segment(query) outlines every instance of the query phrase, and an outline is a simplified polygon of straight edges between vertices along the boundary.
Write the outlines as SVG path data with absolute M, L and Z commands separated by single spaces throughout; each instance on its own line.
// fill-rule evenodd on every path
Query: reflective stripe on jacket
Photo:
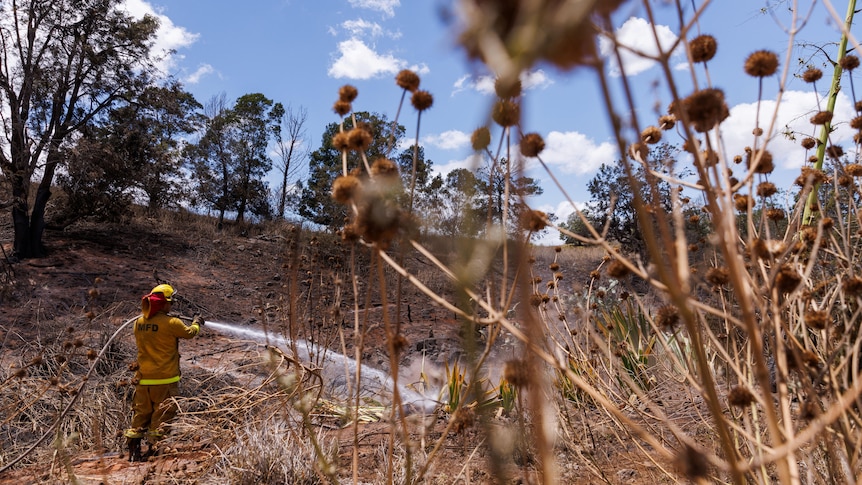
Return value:
M 169 384 L 180 380 L 178 339 L 190 339 L 197 335 L 200 329 L 198 325 L 187 326 L 179 319 L 161 312 L 149 318 L 140 317 L 135 323 L 134 334 L 138 350 L 137 355 L 139 367 L 137 374 L 140 385 L 150 385 Z

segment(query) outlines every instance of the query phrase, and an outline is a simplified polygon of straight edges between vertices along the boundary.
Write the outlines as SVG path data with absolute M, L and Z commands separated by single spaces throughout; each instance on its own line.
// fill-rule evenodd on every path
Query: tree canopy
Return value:
M 0 54 L 4 60 L 0 67 L 0 94 L 5 142 L 0 153 L 0 168 L 9 181 L 14 231 L 13 256 L 19 258 L 41 255 L 45 213 L 56 171 L 66 160 L 62 150 L 69 137 L 127 93 L 140 90 L 154 70 L 149 54 L 158 21 L 150 15 L 136 21 L 119 8 L 120 0 L 55 0 L 32 2 L 0 9 Z M 35 198 L 29 194 L 34 177 L 40 177 Z

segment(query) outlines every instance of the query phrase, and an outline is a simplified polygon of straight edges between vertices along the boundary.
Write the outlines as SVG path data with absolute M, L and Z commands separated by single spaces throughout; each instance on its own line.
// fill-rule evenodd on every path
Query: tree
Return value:
M 478 169 L 477 173 L 478 191 L 481 195 L 481 206 L 487 215 L 487 222 L 504 224 L 504 212 L 506 212 L 505 220 L 507 232 L 512 235 L 520 229 L 520 218 L 525 208 L 524 200 L 528 197 L 541 195 L 544 191 L 533 178 L 522 176 L 511 177 L 511 172 L 508 168 L 508 163 L 506 159 L 502 159 L 500 164 L 488 163 Z
M 154 68 L 149 58 L 151 42 L 158 23 L 150 15 L 135 21 L 118 8 L 120 0 L 53 0 L 6 4 L 0 10 L 0 48 L 3 62 L 0 66 L 0 94 L 5 142 L 0 155 L 0 168 L 9 179 L 14 231 L 13 256 L 17 258 L 41 256 L 46 209 L 56 171 L 67 160 L 63 153 L 64 143 L 99 113 L 111 106 L 120 96 L 141 90 Z M 41 176 L 31 210 L 30 186 L 38 166 Z
M 259 93 L 243 95 L 237 101 L 232 111 L 232 118 L 235 136 L 232 140 L 231 149 L 235 158 L 237 179 L 235 189 L 237 220 L 243 222 L 246 209 L 256 216 L 271 217 L 268 195 L 268 187 L 263 179 L 272 167 L 272 161 L 268 154 L 269 139 L 281 131 L 281 118 L 285 112 L 281 103 L 276 103 Z
M 281 103 L 275 103 L 259 93 L 243 95 L 236 102 L 233 108 L 227 109 L 224 94 L 212 98 L 204 108 L 206 130 L 200 141 L 188 153 L 192 163 L 197 183 L 197 192 L 203 201 L 196 201 L 219 211 L 218 225 L 222 225 L 226 211 L 233 210 L 237 212 L 237 221 L 244 221 L 246 211 L 261 217 L 269 217 L 271 213 L 268 197 L 268 188 L 264 178 L 273 165 L 267 151 L 270 140 L 280 128 L 280 119 L 284 112 Z
M 607 226 L 607 237 L 621 244 L 624 249 L 644 256 L 646 249 L 637 215 L 633 186 L 627 174 L 622 161 L 611 164 L 603 164 L 596 175 L 589 181 L 587 187 L 591 197 L 585 211 L 588 220 L 600 232 Z M 632 177 L 640 182 L 640 195 L 646 205 L 667 213 L 672 209 L 671 187 L 669 183 L 650 174 L 640 164 L 632 163 Z M 652 150 L 647 158 L 651 170 L 667 174 L 679 149 L 667 144 L 661 144 Z M 577 214 L 572 214 L 562 226 L 577 234 L 587 235 L 587 231 Z M 561 236 L 568 243 L 574 243 L 573 238 Z
M 282 175 L 278 196 L 278 205 L 277 212 L 279 218 L 284 218 L 286 207 L 291 186 L 290 181 L 298 173 L 301 161 L 309 156 L 309 151 L 306 147 L 305 137 L 306 133 L 305 124 L 307 120 L 307 110 L 302 106 L 295 111 L 289 105 L 282 116 L 281 130 L 278 130 L 275 134 L 278 163 L 277 168 Z
M 460 168 L 449 172 L 445 177 L 438 174 L 431 180 L 423 190 L 424 194 L 418 209 L 424 214 L 423 220 L 434 232 L 450 238 L 476 236 L 483 224 L 486 211 L 482 205 L 481 183 L 473 172 L 465 168 Z
M 301 216 L 316 224 L 336 230 L 346 222 L 347 212 L 345 207 L 335 202 L 331 197 L 331 189 L 335 178 L 343 173 L 342 152 L 334 147 L 332 141 L 333 137 L 341 131 L 340 123 L 330 123 L 323 133 L 321 147 L 314 151 L 309 158 L 309 176 L 302 190 L 299 207 L 299 212 Z M 355 112 L 352 117 L 344 120 L 344 130 L 347 131 L 353 128 L 353 116 L 359 125 L 365 126 L 372 136 L 371 144 L 364 152 L 369 162 L 388 155 L 388 141 L 391 135 L 394 141 L 392 146 L 397 146 L 404 135 L 406 129 L 401 125 L 394 126 L 384 115 L 365 112 Z M 350 151 L 347 158 L 348 170 L 363 167 L 360 155 L 355 151 Z
M 148 212 L 154 214 L 165 205 L 178 205 L 178 201 L 185 198 L 181 169 L 183 163 L 182 154 L 184 142 L 182 137 L 195 132 L 199 126 L 201 105 L 175 81 L 170 81 L 163 86 L 149 86 L 138 95 L 129 95 L 129 101 L 121 103 L 93 121 L 78 140 L 66 163 L 66 171 L 58 176 L 58 183 L 68 192 L 70 213 L 77 216 L 103 214 L 114 219 L 122 213 L 122 202 L 131 202 L 135 191 L 146 195 Z M 118 202 L 112 210 L 106 210 L 108 206 L 100 201 L 107 195 Z

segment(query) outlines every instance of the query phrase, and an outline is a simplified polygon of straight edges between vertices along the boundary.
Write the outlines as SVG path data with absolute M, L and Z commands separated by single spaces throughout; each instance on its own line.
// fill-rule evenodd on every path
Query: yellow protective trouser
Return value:
M 145 430 L 149 439 L 158 439 L 167 432 L 168 423 L 177 415 L 177 406 L 171 398 L 179 395 L 179 384 L 175 383 L 156 385 L 136 385 L 133 402 L 133 409 L 134 413 L 131 424 L 131 428 L 126 432 L 126 436 L 132 438 L 142 437 Z

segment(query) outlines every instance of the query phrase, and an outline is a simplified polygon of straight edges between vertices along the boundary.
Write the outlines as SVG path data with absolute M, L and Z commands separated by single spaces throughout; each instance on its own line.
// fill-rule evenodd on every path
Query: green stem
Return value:
M 843 72 L 841 61 L 845 56 L 848 40 L 847 34 L 850 30 L 854 16 L 856 0 L 849 0 L 845 20 L 845 24 L 839 44 L 837 58 L 834 64 L 834 69 L 831 87 L 828 95 L 826 111 L 834 114 L 834 110 L 840 86 L 840 80 Z M 815 170 L 822 170 L 829 133 L 831 132 L 831 121 L 827 121 L 821 128 L 816 154 L 817 159 L 814 166 Z M 809 225 L 814 222 L 817 204 L 817 200 L 820 184 L 816 182 L 808 196 L 803 215 L 803 224 Z

